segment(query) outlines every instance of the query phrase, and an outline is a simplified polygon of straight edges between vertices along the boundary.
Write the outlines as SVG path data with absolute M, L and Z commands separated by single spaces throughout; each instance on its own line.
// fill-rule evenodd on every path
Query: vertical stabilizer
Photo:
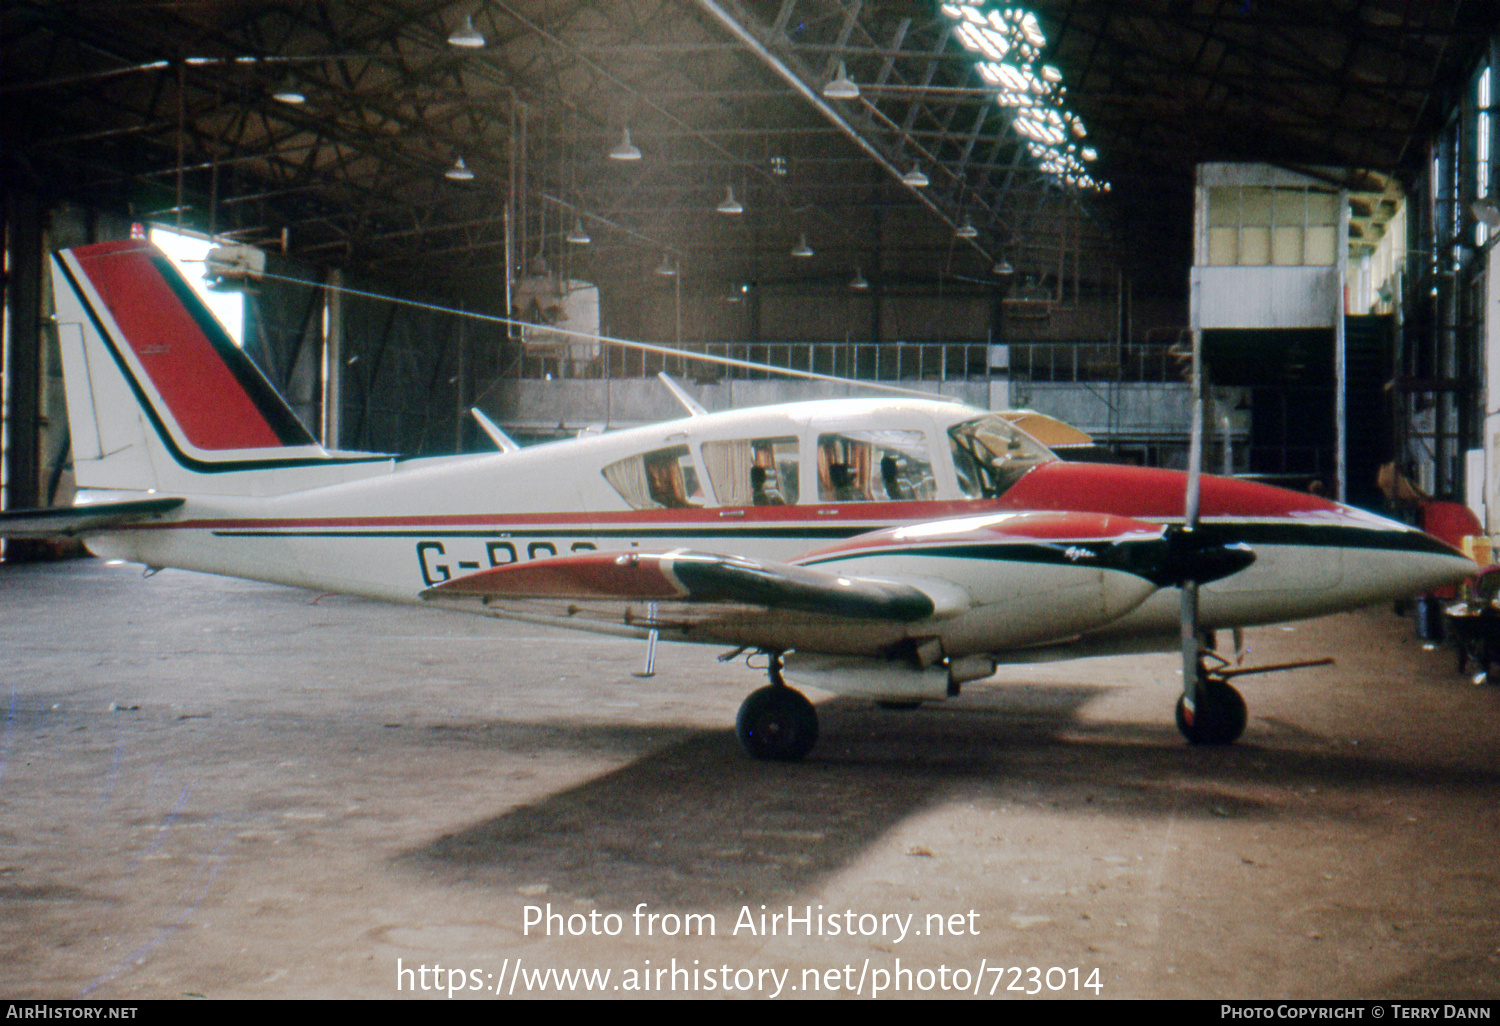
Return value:
M 232 472 L 302 465 L 331 460 L 256 366 L 235 343 L 163 253 L 143 239 L 79 247 L 56 255 L 53 265 L 59 339 L 63 360 L 76 475 L 80 488 L 122 490 L 223 491 L 207 482 Z

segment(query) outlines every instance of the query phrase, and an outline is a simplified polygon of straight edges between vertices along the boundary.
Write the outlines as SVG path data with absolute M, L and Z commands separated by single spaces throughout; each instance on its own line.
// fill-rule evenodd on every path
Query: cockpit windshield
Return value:
M 967 498 L 994 498 L 1001 495 L 1035 465 L 1058 458 L 1050 450 L 999 416 L 989 415 L 955 425 L 949 431 L 955 470 L 960 491 Z

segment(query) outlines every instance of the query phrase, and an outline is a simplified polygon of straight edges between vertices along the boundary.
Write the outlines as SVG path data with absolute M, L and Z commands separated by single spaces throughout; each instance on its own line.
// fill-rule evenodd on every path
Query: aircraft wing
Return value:
M 493 614 L 562 624 L 592 631 L 611 623 L 639 632 L 653 629 L 682 640 L 721 640 L 733 643 L 761 643 L 816 624 L 833 631 L 846 627 L 861 638 L 856 647 L 899 640 L 907 624 L 954 616 L 970 608 L 966 591 L 942 580 L 860 578 L 814 568 L 724 554 L 677 550 L 670 552 L 603 552 L 554 557 L 485 570 L 443 583 L 422 593 L 427 600 L 479 600 Z
M 861 534 L 788 563 L 691 550 L 591 552 L 509 564 L 446 581 L 422 593 L 422 598 L 450 606 L 477 601 L 493 615 L 609 633 L 659 632 L 662 638 L 847 655 L 879 655 L 915 641 L 938 638 L 946 652 L 989 652 L 1057 642 L 1108 625 L 1137 607 L 1158 589 L 1181 580 L 1212 581 L 1242 569 L 1255 558 L 1244 546 L 1218 544 L 1174 529 L 1106 515 L 1061 512 L 967 516 Z
M 179 497 L 160 497 L 148 499 L 130 500 L 68 507 L 28 509 L 0 512 L 0 536 L 14 538 L 44 538 L 67 537 L 99 532 L 157 517 L 181 507 L 186 500 Z

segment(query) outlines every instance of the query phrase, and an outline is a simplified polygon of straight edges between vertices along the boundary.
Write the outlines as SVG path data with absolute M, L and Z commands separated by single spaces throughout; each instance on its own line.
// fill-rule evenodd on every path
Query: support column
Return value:
M 5 332 L 0 354 L 0 374 L 4 388 L 4 447 L 0 454 L 0 469 L 3 473 L 0 509 L 36 508 L 44 504 L 40 481 L 40 387 L 42 368 L 42 293 L 43 207 L 36 196 L 9 192 L 5 197 L 5 242 L 8 273 L 5 290 Z M 46 551 L 41 543 L 17 540 L 4 543 L 4 560 L 14 562 L 40 558 Z
M 1336 275 L 1334 326 L 1335 374 L 1335 459 L 1336 497 L 1339 502 L 1348 502 L 1348 376 L 1346 328 L 1348 311 L 1346 297 L 1347 283 L 1349 191 L 1341 190 L 1338 195 L 1340 213 L 1335 267 Z
M 327 272 L 327 287 L 324 291 L 322 393 L 322 445 L 329 450 L 339 448 L 339 424 L 342 405 L 341 388 L 344 365 L 342 354 L 343 330 L 343 280 L 341 270 L 334 268 Z

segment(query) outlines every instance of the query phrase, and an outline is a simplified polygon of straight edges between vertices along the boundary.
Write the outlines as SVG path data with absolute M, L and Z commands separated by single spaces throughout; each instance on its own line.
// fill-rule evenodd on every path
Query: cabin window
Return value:
M 1036 464 L 1057 458 L 1048 449 L 1003 419 L 992 415 L 961 423 L 948 430 L 959 490 L 967 498 L 993 498 L 1002 494 Z
M 819 501 L 846 502 L 926 500 L 934 497 L 936 489 L 924 434 L 920 430 L 884 430 L 854 431 L 821 435 L 818 439 Z
M 704 442 L 702 452 L 705 470 L 722 505 L 731 506 L 796 505 L 799 497 L 799 445 L 796 437 L 769 438 Z
M 683 444 L 627 458 L 608 465 L 602 471 L 604 477 L 634 509 L 675 508 L 691 508 L 704 505 L 704 497 L 689 448 Z

